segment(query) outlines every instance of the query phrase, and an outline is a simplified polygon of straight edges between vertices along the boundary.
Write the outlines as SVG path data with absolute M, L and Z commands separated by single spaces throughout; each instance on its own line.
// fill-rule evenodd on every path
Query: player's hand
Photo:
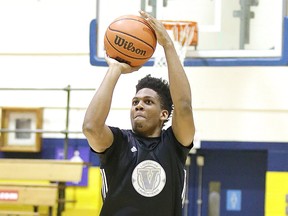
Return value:
M 120 62 L 110 57 L 106 54 L 105 57 L 105 59 L 109 67 L 112 66 L 110 67 L 114 66 L 112 67 L 118 67 L 120 70 L 122 74 L 132 73 L 133 72 L 138 71 L 141 67 L 142 66 L 136 67 L 132 67 L 128 64 Z
M 173 42 L 170 37 L 167 31 L 162 22 L 158 20 L 146 12 L 141 10 L 140 12 L 139 10 L 140 15 L 145 19 L 154 30 L 156 34 L 157 40 L 160 45 L 164 47 L 168 45 L 173 45 Z

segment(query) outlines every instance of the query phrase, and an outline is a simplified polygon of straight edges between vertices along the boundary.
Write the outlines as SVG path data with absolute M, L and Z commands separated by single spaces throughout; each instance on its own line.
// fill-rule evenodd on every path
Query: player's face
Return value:
M 135 96 L 132 100 L 132 104 L 130 114 L 131 122 L 133 131 L 138 134 L 142 136 L 152 137 L 159 136 L 162 128 L 163 120 L 163 115 L 167 112 L 161 109 L 160 99 L 158 95 L 154 90 L 147 88 L 143 88 L 137 92 Z

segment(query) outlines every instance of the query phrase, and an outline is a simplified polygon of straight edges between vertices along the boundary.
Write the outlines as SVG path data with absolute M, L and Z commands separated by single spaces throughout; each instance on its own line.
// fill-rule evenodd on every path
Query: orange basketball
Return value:
M 104 41 L 104 45 L 106 52 L 108 56 L 117 60 L 120 62 L 124 62 L 128 64 L 133 67 L 142 65 L 149 60 L 152 56 L 156 48 L 157 42 L 156 36 L 154 31 L 149 25 L 147 21 L 143 18 L 139 16 L 133 15 L 126 15 L 118 18 L 113 21 L 108 27 L 105 34 Z

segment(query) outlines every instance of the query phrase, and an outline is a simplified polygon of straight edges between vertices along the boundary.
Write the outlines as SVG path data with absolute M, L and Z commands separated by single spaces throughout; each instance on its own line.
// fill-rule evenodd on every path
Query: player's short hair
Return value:
M 168 112 L 168 117 L 166 121 L 164 121 L 164 124 L 168 121 L 169 117 L 170 117 L 173 110 L 173 102 L 171 97 L 169 85 L 167 81 L 161 78 L 157 78 L 153 77 L 149 74 L 143 78 L 139 80 L 137 85 L 136 86 L 136 93 L 140 90 L 144 88 L 148 88 L 154 90 L 159 96 L 160 100 L 161 108 L 167 110 Z

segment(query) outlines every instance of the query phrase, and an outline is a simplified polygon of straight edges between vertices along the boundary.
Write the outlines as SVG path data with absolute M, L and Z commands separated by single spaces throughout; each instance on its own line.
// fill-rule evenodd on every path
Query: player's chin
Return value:
M 142 134 L 142 133 L 144 129 L 144 127 L 143 122 L 142 122 L 138 120 L 137 121 L 133 121 L 132 126 L 134 132 L 138 134 Z

